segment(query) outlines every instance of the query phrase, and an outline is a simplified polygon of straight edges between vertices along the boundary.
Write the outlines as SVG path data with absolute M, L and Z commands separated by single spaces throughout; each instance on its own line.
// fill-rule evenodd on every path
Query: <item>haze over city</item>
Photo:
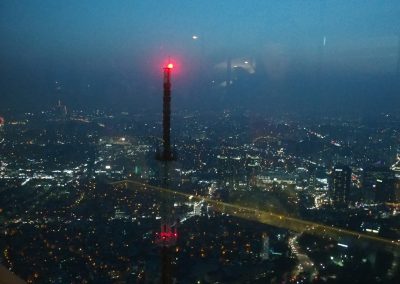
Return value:
M 374 107 L 399 106 L 395 96 L 399 91 L 398 80 L 400 8 L 396 1 L 278 1 L 189 1 L 78 1 L 58 2 L 46 1 L 2 1 L 0 12 L 0 32 L 2 44 L 0 59 L 1 108 L 21 108 L 53 104 L 60 98 L 68 104 L 81 108 L 94 107 L 129 109 L 154 107 L 159 95 L 158 80 L 163 62 L 169 57 L 176 62 L 175 95 L 176 107 L 199 108 L 204 106 L 222 109 L 228 105 L 244 105 L 249 109 L 262 105 L 268 110 L 276 108 L 290 111 L 302 109 L 309 111 L 317 108 L 341 110 L 343 105 L 350 106 L 344 111 L 369 111 Z M 229 59 L 252 64 L 252 72 L 242 66 L 233 66 L 235 85 L 224 98 L 223 83 L 226 79 L 226 71 L 221 64 Z

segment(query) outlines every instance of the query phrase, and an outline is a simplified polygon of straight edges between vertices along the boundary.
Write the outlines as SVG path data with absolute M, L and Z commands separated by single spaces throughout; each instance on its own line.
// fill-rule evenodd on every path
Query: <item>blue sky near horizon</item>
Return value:
M 135 82 L 140 85 L 150 84 L 145 78 L 156 78 L 160 62 L 169 55 L 181 63 L 182 76 L 186 81 L 196 79 L 199 61 L 208 66 L 213 66 L 229 57 L 257 58 L 257 68 L 263 68 L 273 81 L 281 73 L 284 81 L 289 78 L 286 74 L 291 72 L 314 73 L 323 64 L 325 70 L 348 75 L 359 73 L 370 75 L 395 74 L 399 55 L 400 17 L 400 2 L 392 0 L 382 1 L 329 1 L 325 0 L 305 1 L 243 1 L 235 0 L 225 1 L 205 0 L 183 1 L 173 0 L 143 1 L 127 0 L 115 1 L 97 0 L 77 1 L 25 0 L 17 1 L 3 0 L 0 4 L 0 59 L 2 64 L 0 74 L 30 74 L 28 79 L 43 74 L 40 79 L 41 84 L 49 84 L 41 92 L 51 90 L 52 83 L 60 73 L 60 81 L 72 70 L 88 76 L 96 72 L 112 72 L 117 77 L 130 78 L 130 89 L 135 88 Z M 2 89 L 8 91 L 10 79 L 3 79 Z M 25 79 L 13 75 L 11 85 Z M 37 79 L 34 87 L 41 89 Z M 197 40 L 192 39 L 193 35 L 199 36 Z

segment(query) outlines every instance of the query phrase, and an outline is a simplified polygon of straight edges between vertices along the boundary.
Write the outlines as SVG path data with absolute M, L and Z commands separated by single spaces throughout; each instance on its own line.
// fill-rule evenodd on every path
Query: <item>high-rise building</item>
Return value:
M 394 173 L 389 167 L 383 166 L 373 166 L 367 167 L 364 171 L 362 184 L 365 195 L 365 199 L 374 202 L 382 203 L 385 202 L 394 202 L 396 199 L 396 185 L 397 181 Z
M 331 173 L 329 187 L 329 197 L 331 205 L 335 207 L 342 207 L 348 205 L 349 201 L 349 197 L 351 184 L 351 171 L 350 167 L 338 165 L 334 167 Z
M 57 105 L 55 109 L 55 111 L 57 118 L 62 119 L 66 117 L 67 115 L 67 109 L 66 105 L 63 105 L 61 101 L 62 100 L 59 100 Z

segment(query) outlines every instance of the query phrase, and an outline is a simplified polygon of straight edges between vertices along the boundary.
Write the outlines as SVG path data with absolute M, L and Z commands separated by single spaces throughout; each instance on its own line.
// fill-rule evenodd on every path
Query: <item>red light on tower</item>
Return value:
M 168 69 L 173 69 L 173 64 L 171 63 L 170 62 L 167 66 Z
M 162 223 L 161 226 L 161 231 L 160 233 L 156 232 L 155 237 L 156 237 L 155 242 L 157 244 L 161 246 L 164 246 L 169 247 L 175 245 L 177 241 L 178 236 L 177 229 L 177 225 L 175 224 L 171 226 L 170 225 L 166 223 Z

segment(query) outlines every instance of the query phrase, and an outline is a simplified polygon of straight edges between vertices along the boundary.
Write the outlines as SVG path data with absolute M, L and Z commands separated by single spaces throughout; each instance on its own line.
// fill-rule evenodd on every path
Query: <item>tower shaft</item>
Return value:
M 166 161 L 172 160 L 171 145 L 170 139 L 171 121 L 170 123 L 171 115 L 171 83 L 170 79 L 171 75 L 171 68 L 165 67 L 164 70 L 164 82 L 163 87 L 164 91 L 163 98 L 163 150 L 162 159 Z
M 160 282 L 164 284 L 169 284 L 173 283 L 172 271 L 171 254 L 172 254 L 171 247 L 175 246 L 177 238 L 177 223 L 171 225 L 172 218 L 168 215 L 174 214 L 173 211 L 167 211 L 167 200 L 163 200 L 160 210 L 162 215 L 161 226 L 161 231 L 156 238 L 156 243 L 161 246 L 161 277 Z M 164 188 L 168 188 L 169 174 L 169 161 L 174 160 L 171 149 L 170 135 L 171 129 L 171 73 L 173 66 L 171 62 L 165 67 L 163 69 L 164 73 L 163 90 L 163 149 L 162 154 L 158 157 L 162 160 L 163 172 L 162 185 Z

